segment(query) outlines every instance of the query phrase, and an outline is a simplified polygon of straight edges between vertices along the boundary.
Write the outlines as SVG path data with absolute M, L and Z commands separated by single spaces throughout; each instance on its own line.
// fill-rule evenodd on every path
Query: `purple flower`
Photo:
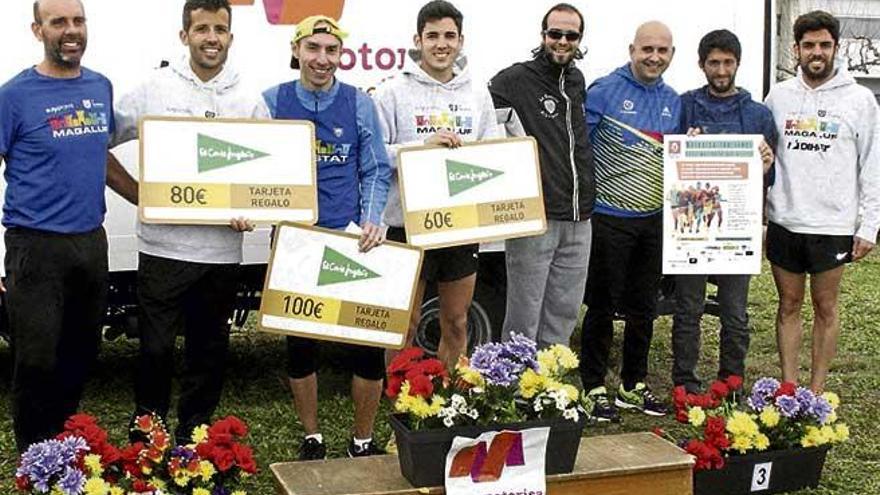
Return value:
M 494 385 L 509 386 L 517 382 L 526 368 L 537 369 L 537 352 L 535 343 L 529 339 L 519 334 L 513 334 L 511 340 L 503 344 L 495 343 L 488 343 L 478 347 L 474 351 L 470 361 L 470 366 L 481 374 L 488 383 Z
M 192 450 L 184 446 L 176 446 L 171 451 L 171 456 L 178 457 L 182 458 L 188 461 L 193 459 L 195 456 L 195 452 Z
M 818 423 L 823 425 L 827 422 L 830 415 L 833 411 L 831 404 L 822 396 L 814 396 L 812 401 L 807 409 L 810 414 L 815 417 Z
M 781 415 L 786 418 L 794 418 L 800 411 L 800 404 L 796 398 L 788 395 L 782 395 L 776 398 L 775 403 L 776 406 L 779 410 Z
M 816 397 L 814 393 L 810 390 L 806 388 L 802 387 L 798 387 L 795 393 L 795 397 L 798 402 L 800 411 L 803 412 L 808 412 L 814 402 Z
M 86 481 L 84 473 L 78 469 L 67 465 L 63 474 L 58 482 L 58 487 L 64 495 L 79 495 L 82 491 Z
M 749 406 L 755 411 L 761 412 L 768 404 L 773 404 L 773 396 L 778 389 L 780 385 L 778 380 L 771 378 L 761 378 L 753 385 L 751 394 L 748 400 Z
M 31 445 L 22 456 L 19 466 L 16 471 L 16 476 L 26 477 L 31 481 L 38 492 L 45 493 L 49 491 L 51 478 L 61 472 L 66 465 L 65 458 L 66 451 L 63 447 L 61 442 L 53 439 Z

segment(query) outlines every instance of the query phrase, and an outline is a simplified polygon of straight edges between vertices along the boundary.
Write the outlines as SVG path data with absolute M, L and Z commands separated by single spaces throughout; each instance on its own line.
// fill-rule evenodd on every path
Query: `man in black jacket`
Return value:
M 501 338 L 509 340 L 511 332 L 523 333 L 544 348 L 557 343 L 568 344 L 577 319 L 586 278 L 591 242 L 591 222 L 595 191 L 592 155 L 587 137 L 584 110 L 585 81 L 573 62 L 583 56 L 579 46 L 584 27 L 583 17 L 573 5 L 562 3 L 552 7 L 542 19 L 542 43 L 533 53 L 533 59 L 504 69 L 490 81 L 490 90 L 499 116 L 506 125 L 509 134 L 534 136 L 538 142 L 544 200 L 548 226 L 546 234 L 506 241 L 507 289 L 506 315 Z

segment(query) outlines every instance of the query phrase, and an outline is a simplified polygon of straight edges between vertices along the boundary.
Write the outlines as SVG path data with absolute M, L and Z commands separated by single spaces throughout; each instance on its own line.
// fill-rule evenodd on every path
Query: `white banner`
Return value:
M 758 147 L 764 138 L 759 135 L 703 135 L 695 137 L 680 135 L 669 135 L 664 137 L 664 185 L 665 201 L 663 215 L 663 274 L 760 274 L 762 256 L 763 168 Z
M 358 251 L 358 236 L 333 230 L 286 223 L 277 228 L 260 307 L 259 328 L 265 331 L 312 338 L 391 348 L 402 348 L 414 302 L 414 296 L 422 259 L 421 249 L 389 241 L 365 253 Z
M 399 178 L 406 230 L 409 243 L 426 248 L 433 248 L 541 234 L 546 230 L 546 223 L 537 150 L 534 138 L 498 139 L 466 144 L 456 149 L 433 146 L 421 146 L 402 149 L 398 156 Z
M 446 472 L 445 487 L 447 495 L 480 495 L 517 494 L 542 495 L 546 493 L 545 464 L 546 447 L 550 430 L 548 426 L 518 431 L 486 432 L 475 439 L 463 437 L 455 437 L 446 460 Z
M 260 223 L 273 223 L 286 220 L 312 223 L 317 219 L 316 170 L 314 126 L 305 121 L 147 117 L 140 124 L 140 149 L 139 212 L 141 220 L 148 223 L 227 224 L 232 218 L 241 217 Z

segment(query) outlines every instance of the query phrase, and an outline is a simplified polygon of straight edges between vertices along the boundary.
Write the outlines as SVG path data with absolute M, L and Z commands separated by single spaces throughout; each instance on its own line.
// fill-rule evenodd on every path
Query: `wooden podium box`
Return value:
M 651 433 L 633 433 L 609 436 L 587 437 L 581 439 L 577 461 L 572 473 L 547 476 L 547 495 L 584 495 L 588 494 L 615 495 L 692 495 L 692 458 L 679 448 Z M 274 463 L 270 467 L 276 481 L 277 493 L 281 495 L 420 495 L 445 493 L 442 487 L 414 488 L 401 476 L 396 456 L 387 455 L 355 459 L 335 459 L 315 461 Z

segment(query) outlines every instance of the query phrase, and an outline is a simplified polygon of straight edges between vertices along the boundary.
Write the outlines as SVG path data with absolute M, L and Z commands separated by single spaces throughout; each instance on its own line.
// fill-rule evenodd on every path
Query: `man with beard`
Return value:
M 300 79 L 278 85 L 264 91 L 261 105 L 272 118 L 308 120 L 315 124 L 317 145 L 318 226 L 342 230 L 352 223 L 362 226 L 359 249 L 366 252 L 384 241 L 384 229 L 380 227 L 382 212 L 386 204 L 390 170 L 376 109 L 370 97 L 354 87 L 338 81 L 335 74 L 340 62 L 344 38 L 348 35 L 333 18 L 317 14 L 299 22 L 291 42 L 292 55 L 291 68 L 300 69 Z M 374 423 L 382 393 L 382 381 L 385 375 L 384 349 L 357 345 L 345 345 L 346 363 L 352 371 L 351 392 L 354 405 L 354 428 L 347 450 L 349 457 L 361 457 L 385 453 L 372 439 Z M 316 340 L 299 337 L 287 337 L 288 382 L 293 396 L 294 407 L 306 434 L 299 448 L 299 460 L 325 459 L 326 449 L 318 422 L 318 345 Z
M 455 148 L 464 143 L 498 136 L 495 112 L 490 95 L 484 86 L 473 88 L 466 57 L 459 57 L 464 41 L 461 31 L 463 16 L 455 6 L 444 0 L 433 0 L 422 7 L 417 18 L 417 33 L 414 37 L 415 50 L 411 50 L 402 73 L 379 86 L 375 98 L 392 168 L 390 197 L 383 217 L 389 226 L 388 239 L 406 242 L 403 226 L 403 215 L 396 178 L 396 154 L 401 147 L 423 144 L 432 144 Z M 441 335 L 436 355 L 452 370 L 459 356 L 467 351 L 467 317 L 476 281 L 478 244 L 470 244 L 426 251 L 415 301 L 421 301 L 427 284 L 436 282 L 440 304 L 439 319 Z M 407 341 L 412 339 L 420 318 L 420 308 L 416 305 L 411 320 Z
M 83 4 L 78 0 L 40 0 L 34 3 L 31 30 L 44 47 L 44 59 L 34 67 L 28 68 L 0 87 L 0 162 L 6 161 L 6 195 L 4 207 L 6 291 L 13 364 L 12 389 L 13 426 L 18 450 L 23 452 L 30 444 L 59 434 L 67 417 L 76 412 L 89 368 L 96 357 L 107 289 L 107 241 L 102 225 L 105 211 L 104 185 L 108 175 L 106 157 L 108 143 L 114 126 L 111 83 L 103 76 L 80 65 L 87 43 L 87 27 Z M 110 179 L 111 188 L 119 185 Z
M 180 374 L 180 395 L 177 408 L 178 424 L 174 434 L 179 445 L 189 443 L 192 430 L 200 424 L 208 423 L 220 399 L 229 338 L 229 322 L 236 295 L 243 232 L 253 228 L 244 218 L 231 219 L 229 226 L 138 224 L 138 327 L 140 348 L 135 373 L 135 415 L 155 413 L 165 419 L 170 405 L 176 335 L 185 335 L 184 371 Z M 224 117 L 228 118 L 267 117 L 253 114 L 259 95 L 248 96 L 241 87 L 238 73 L 225 62 L 233 39 L 231 28 L 231 9 L 227 0 L 188 0 L 184 4 L 180 40 L 188 49 L 187 55 L 163 68 L 129 94 L 123 96 L 116 107 L 116 131 L 113 137 L 114 145 L 138 138 L 138 120 L 145 116 Z M 135 182 L 128 177 L 133 196 L 137 195 Z
M 584 29 L 583 16 L 573 5 L 561 3 L 550 8 L 542 20 L 541 45 L 533 51 L 533 59 L 502 70 L 490 82 L 490 90 L 499 119 L 504 122 L 509 133 L 515 135 L 527 134 L 537 138 L 548 230 L 543 235 L 506 240 L 507 300 L 502 339 L 508 340 L 513 332 L 521 332 L 544 348 L 558 343 L 567 345 L 576 323 L 581 303 L 581 295 L 585 282 L 591 244 L 591 220 L 595 193 L 592 152 L 587 138 L 583 106 L 585 85 L 583 76 L 574 63 L 584 55 L 579 48 Z
M 839 333 L 838 298 L 844 263 L 864 258 L 874 247 L 880 225 L 880 152 L 878 138 L 880 111 L 871 91 L 857 84 L 845 67 L 835 67 L 835 59 L 839 46 L 840 25 L 837 19 L 824 11 L 813 11 L 799 17 L 794 24 L 795 52 L 799 64 L 797 76 L 773 87 L 765 102 L 774 116 L 780 139 L 777 149 L 776 179 L 768 194 L 767 258 L 770 262 L 779 297 L 776 325 L 783 380 L 797 383 L 802 330 L 801 312 L 808 273 L 814 317 L 812 332 L 812 359 L 810 387 L 815 393 L 823 391 Z
M 663 82 L 662 75 L 669 66 L 674 54 L 672 35 L 667 26 L 656 20 L 640 25 L 629 48 L 630 62 L 594 82 L 587 91 L 586 102 L 587 124 L 596 159 L 596 213 L 594 217 L 595 235 L 585 298 L 588 308 L 583 324 L 580 370 L 584 387 L 594 404 L 592 414 L 598 421 L 617 421 L 619 417 L 616 406 L 610 403 L 605 385 L 609 354 L 613 339 L 613 320 L 616 314 L 625 319 L 621 381 L 615 402 L 617 407 L 641 410 L 646 414 L 658 416 L 666 414 L 666 408 L 645 383 L 661 267 L 663 184 L 663 135 L 678 132 L 680 116 L 680 100 L 675 91 Z
M 741 45 L 736 35 L 727 30 L 716 30 L 705 35 L 700 42 L 698 50 L 698 63 L 706 78 L 707 85 L 682 95 L 681 129 L 688 129 L 689 134 L 762 134 L 765 140 L 760 147 L 764 170 L 764 185 L 772 183 L 773 148 L 778 137 L 772 115 L 765 106 L 752 100 L 750 92 L 736 86 L 735 80 L 741 59 Z M 698 393 L 702 385 L 696 373 L 697 362 L 700 355 L 701 328 L 700 324 L 704 309 L 707 275 L 680 275 L 675 277 L 675 311 L 672 333 L 673 361 L 672 378 L 675 386 L 684 386 L 689 392 Z M 747 305 L 750 275 L 715 275 L 721 323 L 718 378 L 723 380 L 731 375 L 744 376 L 746 356 L 750 341 Z M 707 235 L 716 214 L 720 231 L 722 216 L 719 187 L 707 183 L 704 193 L 704 210 Z

